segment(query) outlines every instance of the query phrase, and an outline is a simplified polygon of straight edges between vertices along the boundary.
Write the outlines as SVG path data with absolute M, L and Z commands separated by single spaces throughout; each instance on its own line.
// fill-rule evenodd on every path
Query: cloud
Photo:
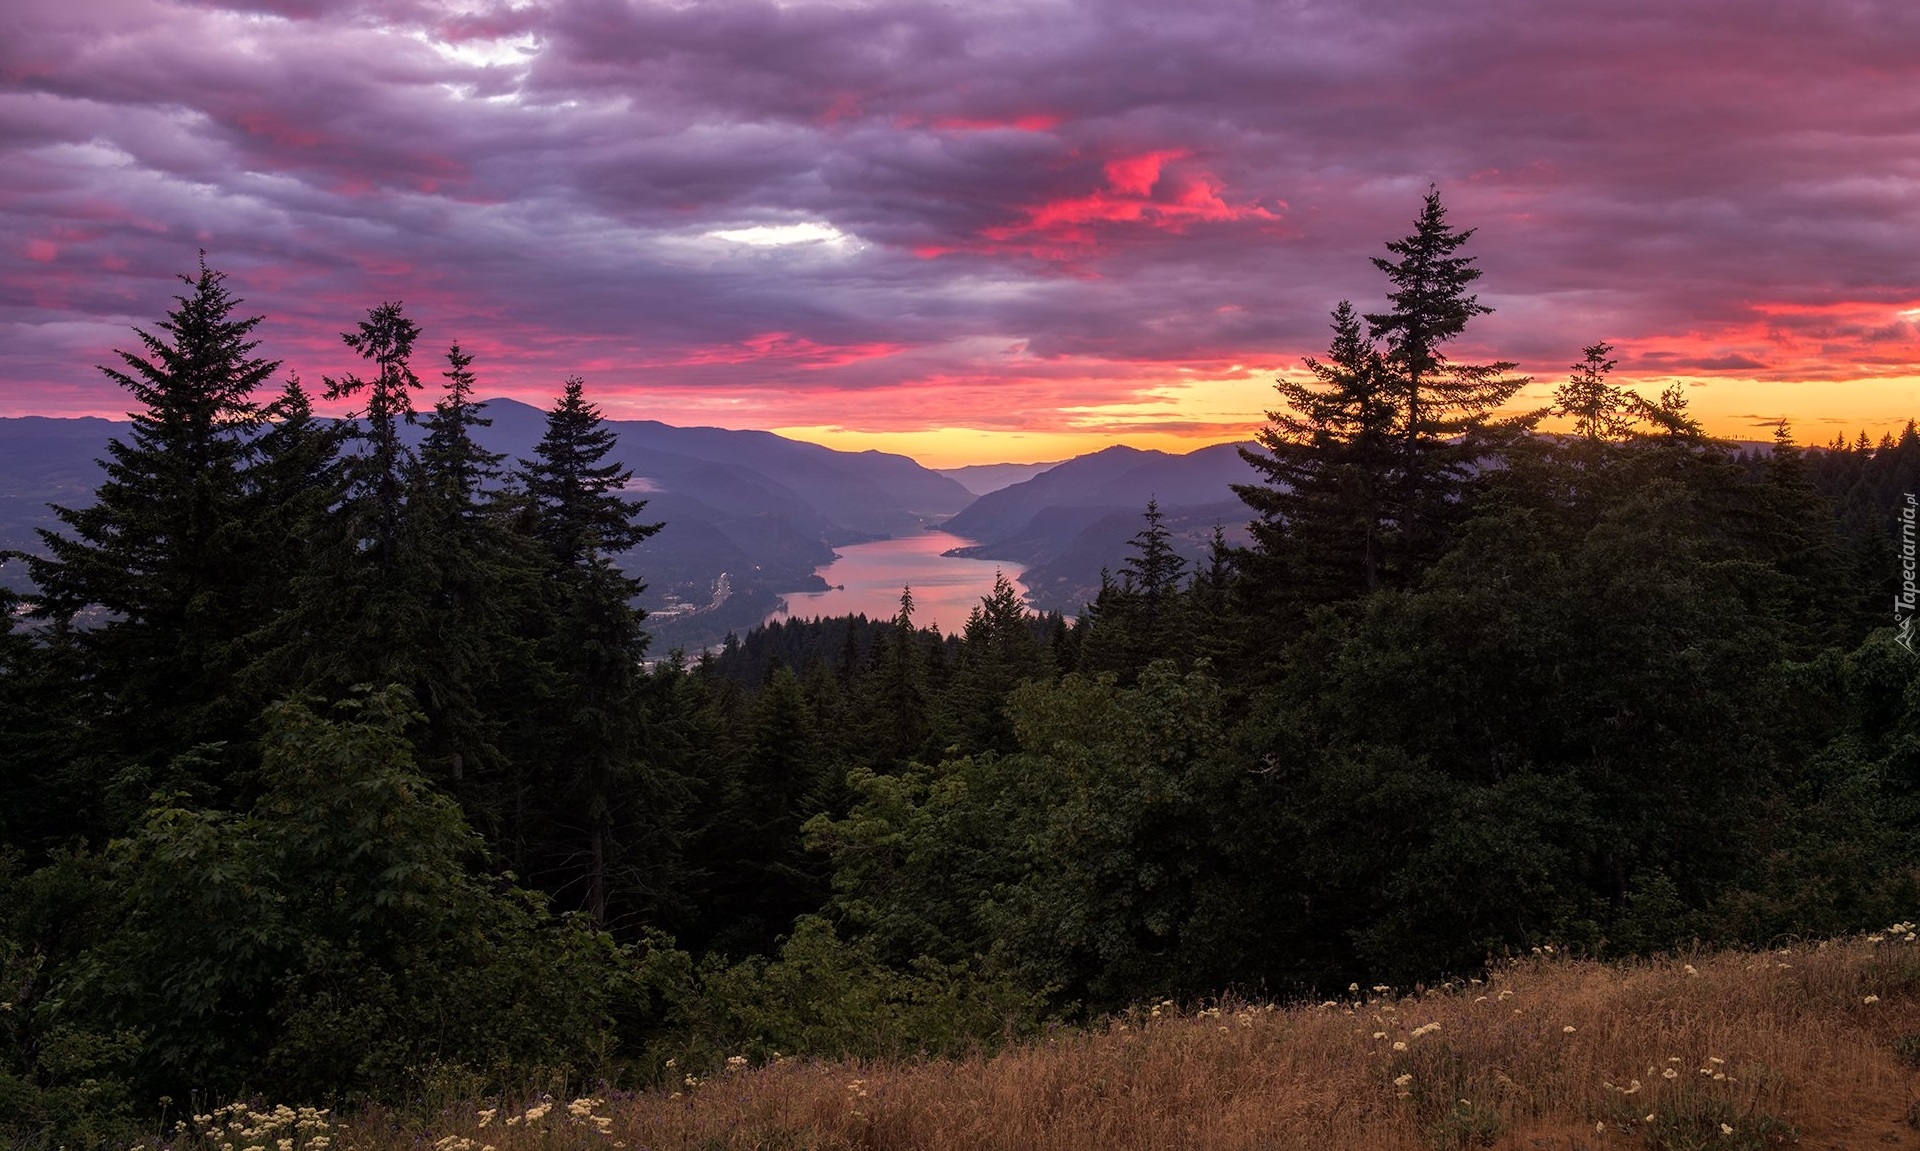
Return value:
M 159 316 L 201 247 L 268 322 L 266 348 L 312 379 L 348 368 L 337 334 L 373 304 L 400 298 L 436 345 L 456 339 L 477 350 L 492 388 L 540 401 L 571 371 L 634 409 L 660 397 L 740 422 L 993 427 L 1059 422 L 1043 408 L 1119 405 L 1150 384 L 1235 362 L 1290 364 L 1325 345 L 1327 311 L 1342 297 L 1375 306 L 1383 285 L 1366 258 L 1407 229 L 1426 187 L 1438 183 L 1457 222 L 1476 227 L 1486 316 L 1458 349 L 1555 379 L 1596 339 L 1615 341 L 1626 373 L 1833 381 L 1920 372 L 1920 94 L 1908 80 L 1920 45 L 1920 9 L 1890 0 L 1756 6 L 1743 0 L 1460 0 L 1287 0 L 779 3 L 768 0 L 407 0 L 394 4 L 28 0 L 13 7 L 0 51 L 0 371 L 8 410 L 118 411 L 125 401 L 89 367 Z

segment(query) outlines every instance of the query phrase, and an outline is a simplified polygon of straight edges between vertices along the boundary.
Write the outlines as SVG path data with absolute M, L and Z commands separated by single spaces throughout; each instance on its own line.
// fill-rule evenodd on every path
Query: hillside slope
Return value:
M 1117 446 L 1070 460 L 1027 480 L 984 495 L 942 526 L 977 543 L 950 554 L 1020 564 L 1030 604 L 1041 610 L 1078 611 L 1098 590 L 1101 569 L 1117 572 L 1129 554 L 1127 543 L 1143 526 L 1142 516 L 1149 499 L 1155 500 L 1174 536 L 1174 547 L 1193 564 L 1204 558 L 1214 525 L 1222 526 L 1234 543 L 1243 542 L 1247 511 L 1232 493 L 1231 485 L 1256 479 L 1233 444 L 1220 444 L 1181 455 Z
M 1430 990 L 1359 989 L 1323 1003 L 1282 1006 L 1232 1001 L 1201 1007 L 1160 1003 L 1090 1029 L 1060 1029 L 988 1057 L 839 1062 L 681 1053 L 653 1091 L 581 1097 L 568 1106 L 541 1099 L 484 1100 L 441 1110 L 421 1132 L 383 1112 L 349 1118 L 338 1132 L 364 1151 L 394 1151 L 427 1143 L 504 1151 L 574 1145 L 735 1149 L 917 1148 L 921 1151 L 1407 1151 L 1430 1148 L 1744 1150 L 1783 1147 L 1867 1149 L 1916 1143 L 1915 1066 L 1920 1059 L 1920 949 L 1898 938 L 1802 946 L 1777 952 L 1693 954 L 1653 961 L 1591 962 L 1544 954 L 1496 968 L 1488 977 Z

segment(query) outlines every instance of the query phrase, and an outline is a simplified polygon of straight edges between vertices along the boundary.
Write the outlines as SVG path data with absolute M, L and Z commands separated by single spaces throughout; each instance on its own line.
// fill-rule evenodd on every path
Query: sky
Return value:
M 1589 343 L 1613 342 L 1621 381 L 1651 393 L 1677 382 L 1715 434 L 1764 440 L 1784 418 L 1804 443 L 1888 429 L 1920 413 L 1920 7 L 1909 0 L 875 0 L 626 0 L 181 3 L 162 0 L 10 0 L 0 41 L 0 415 L 120 415 L 129 400 L 95 368 L 161 318 L 202 252 L 261 323 L 262 349 L 312 386 L 357 367 L 339 335 L 381 302 L 399 301 L 424 330 L 415 366 L 431 381 L 450 342 L 476 353 L 481 392 L 545 404 L 576 374 L 610 417 L 776 430 L 840 448 L 902 451 L 934 466 L 1062 458 L 1119 442 L 1178 450 L 1250 435 L 1275 401 L 1272 382 L 1326 346 L 1332 306 L 1381 307 L 1385 282 L 1368 260 L 1408 230 L 1430 185 L 1473 239 L 1486 315 L 1451 348 L 1458 359 L 1512 359 L 1536 380 L 1515 405 L 1540 404 Z

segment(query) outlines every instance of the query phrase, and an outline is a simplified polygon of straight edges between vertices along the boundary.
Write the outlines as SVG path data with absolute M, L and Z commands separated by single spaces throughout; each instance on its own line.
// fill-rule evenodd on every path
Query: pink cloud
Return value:
M 267 322 L 266 346 L 310 379 L 351 366 L 337 334 L 374 303 L 403 298 L 438 347 L 454 337 L 482 351 L 483 379 L 541 402 L 574 370 L 639 406 L 669 395 L 688 412 L 781 408 L 784 417 L 1053 421 L 1044 405 L 1096 406 L 1186 364 L 1293 363 L 1324 346 L 1326 312 L 1341 297 L 1372 307 L 1384 287 L 1366 258 L 1408 227 L 1423 190 L 1437 181 L 1482 262 L 1482 296 L 1499 310 L 1477 322 L 1461 354 L 1507 356 L 1550 379 L 1596 338 L 1618 342 L 1629 372 L 1814 381 L 1901 375 L 1920 357 L 1909 310 L 1920 297 L 1920 147 L 1911 134 L 1920 9 L 1892 0 L 1755 5 L 1745 0 L 1473 0 L 1286 7 L 1117 0 L 990 8 L 885 0 L 859 5 L 776 5 L 767 0 L 360 5 L 251 0 L 244 8 L 151 0 L 29 1 L 11 7 L 0 53 L 0 225 L 17 243 L 0 247 L 0 380 L 61 410 L 125 402 L 91 367 L 161 314 L 202 247 Z M 800 223 L 831 228 L 840 241 L 778 246 L 726 245 L 714 233 Z

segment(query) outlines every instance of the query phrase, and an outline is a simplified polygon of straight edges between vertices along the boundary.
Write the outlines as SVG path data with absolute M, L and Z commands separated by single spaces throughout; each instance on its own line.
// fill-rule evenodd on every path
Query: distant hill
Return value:
M 1127 558 L 1135 553 L 1127 545 L 1145 526 L 1142 508 L 1103 513 L 1032 562 L 1021 572 L 1020 579 L 1029 592 L 1029 602 L 1041 609 L 1076 613 L 1099 593 L 1101 569 L 1107 569 L 1117 581 Z M 1230 545 L 1245 545 L 1251 539 L 1245 527 L 1250 515 L 1245 505 L 1236 499 L 1212 504 L 1163 509 L 1163 525 L 1171 534 L 1170 545 L 1189 562 L 1185 571 L 1190 575 L 1207 562 L 1213 530 L 1219 526 Z
M 935 469 L 941 474 L 958 482 L 975 496 L 981 496 L 1029 479 L 1058 465 L 1061 461 L 1030 464 L 1002 463 L 964 466 L 955 468 Z
M 842 452 L 757 431 L 674 427 L 654 421 L 606 421 L 618 438 L 613 457 L 635 473 L 634 495 L 647 501 L 644 517 L 667 526 L 621 561 L 649 584 L 641 603 L 656 614 L 648 623 L 660 649 L 676 644 L 695 648 L 718 642 L 728 630 L 747 630 L 775 606 L 780 592 L 823 588 L 813 570 L 832 560 L 835 546 L 913 532 L 960 511 L 975 498 L 965 487 L 902 456 L 878 452 Z M 105 456 L 109 439 L 126 433 L 124 420 L 0 417 L 0 549 L 40 550 L 36 528 L 58 525 L 47 505 L 85 506 L 102 475 L 95 461 Z M 482 445 L 515 459 L 531 456 L 545 428 L 542 410 L 507 398 L 483 404 L 492 426 L 476 431 Z M 23 577 L 15 564 L 4 575 L 16 583 Z M 721 574 L 729 576 L 724 594 L 719 594 Z
M 946 530 L 979 542 L 949 554 L 1025 564 L 1021 577 L 1034 608 L 1076 612 L 1098 591 L 1101 568 L 1118 571 L 1129 553 L 1126 543 L 1144 526 L 1142 518 L 1148 499 L 1156 499 L 1179 552 L 1196 562 L 1205 555 L 1213 527 L 1218 522 L 1235 542 L 1243 541 L 1247 511 L 1232 493 L 1230 485 L 1258 478 L 1238 455 L 1238 445 L 1224 443 L 1181 454 L 1117 446 L 1067 461 L 1029 479 L 985 494 L 943 525 Z

